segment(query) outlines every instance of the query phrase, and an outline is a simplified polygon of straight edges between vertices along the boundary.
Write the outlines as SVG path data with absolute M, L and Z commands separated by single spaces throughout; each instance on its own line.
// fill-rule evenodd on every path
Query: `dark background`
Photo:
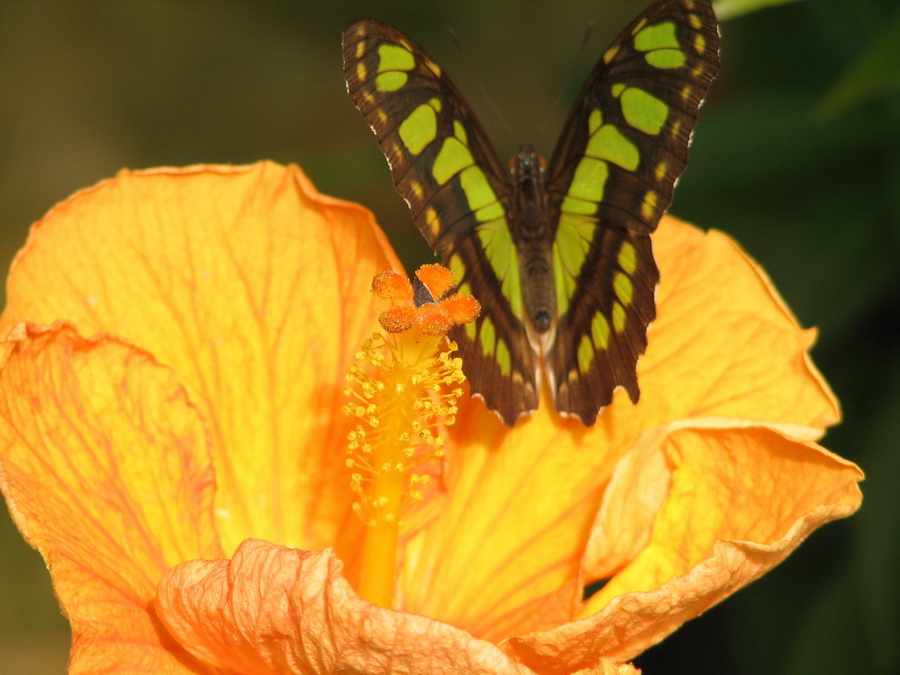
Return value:
M 649 673 L 891 673 L 900 670 L 900 593 L 898 479 L 900 472 L 900 342 L 900 15 L 896 0 L 805 0 L 758 11 L 722 23 L 722 72 L 700 117 L 689 169 L 679 186 L 672 212 L 700 225 L 733 234 L 767 270 L 802 324 L 822 329 L 813 356 L 843 403 L 845 421 L 824 438 L 826 447 L 860 464 L 867 474 L 863 509 L 854 518 L 824 527 L 778 568 L 636 660 Z M 301 164 L 321 190 L 371 207 L 408 265 L 431 259 L 392 185 L 373 137 L 344 92 L 339 35 L 350 20 L 371 15 L 407 31 L 454 77 L 505 157 L 529 140 L 549 155 L 569 105 L 598 54 L 648 0 L 548 2 L 493 1 L 345 3 L 3 0 L 0 13 L 0 263 L 6 269 L 32 222 L 72 192 L 115 174 L 119 169 L 212 162 L 245 163 L 264 158 Z M 8 675 L 64 672 L 69 630 L 56 605 L 42 559 L 20 539 L 4 511 L 0 518 L 0 672 Z M 588 48 L 579 56 L 579 44 L 590 20 L 596 23 Z M 479 89 L 479 80 L 513 132 L 508 132 Z M 446 28 L 458 32 L 464 51 L 456 50 Z

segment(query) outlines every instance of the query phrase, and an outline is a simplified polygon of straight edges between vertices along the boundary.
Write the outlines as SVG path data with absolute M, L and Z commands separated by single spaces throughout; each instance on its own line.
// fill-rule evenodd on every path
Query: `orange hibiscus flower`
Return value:
M 646 356 L 639 362 L 640 404 L 618 395 L 591 429 L 558 417 L 549 403 L 510 431 L 477 401 L 460 397 L 454 427 L 436 424 L 440 449 L 396 533 L 395 567 L 379 567 L 366 555 L 366 532 L 347 444 L 358 423 L 349 415 L 345 378 L 386 304 L 368 290 L 376 273 L 401 267 L 369 211 L 317 193 L 299 169 L 266 163 L 245 167 L 204 166 L 125 173 L 58 204 L 34 229 L 10 272 L 0 355 L 0 486 L 22 535 L 44 556 L 74 635 L 69 673 L 515 673 L 634 672 L 628 660 L 782 560 L 817 526 L 858 509 L 860 470 L 815 443 L 840 416 L 836 400 L 806 355 L 815 334 L 801 330 L 760 269 L 727 237 L 666 218 L 653 239 L 662 279 Z M 357 592 L 368 576 L 387 590 L 385 603 L 371 604 Z M 583 588 L 599 579 L 607 583 L 586 599 Z

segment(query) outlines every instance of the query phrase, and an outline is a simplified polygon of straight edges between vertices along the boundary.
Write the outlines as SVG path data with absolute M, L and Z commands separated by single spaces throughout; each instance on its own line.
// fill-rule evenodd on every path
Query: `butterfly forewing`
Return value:
M 422 50 L 399 31 L 374 20 L 354 22 L 344 33 L 343 47 L 345 76 L 349 93 L 373 130 L 390 166 L 395 186 L 408 203 L 416 226 L 453 272 L 462 292 L 474 294 L 486 310 L 477 321 L 454 331 L 472 393 L 481 395 L 491 409 L 497 410 L 507 424 L 512 424 L 520 413 L 537 408 L 537 358 L 528 343 L 523 323 L 519 272 L 508 221 L 510 186 L 507 175 L 474 115 L 451 82 Z
M 617 37 L 593 69 L 569 116 L 547 169 L 548 194 L 564 213 L 593 216 L 609 226 L 619 226 L 645 233 L 652 232 L 672 201 L 673 187 L 686 166 L 687 152 L 700 107 L 718 70 L 718 36 L 716 20 L 709 0 L 668 0 L 654 4 Z
M 548 373 L 555 386 L 557 409 L 578 415 L 586 424 L 592 424 L 600 407 L 608 404 L 617 385 L 625 388 L 634 402 L 639 396 L 635 362 L 645 352 L 647 326 L 655 317 L 654 289 L 659 279 L 649 236 L 671 203 L 675 183 L 686 167 L 688 147 L 699 109 L 718 68 L 718 36 L 715 16 L 708 0 L 669 0 L 655 3 L 620 34 L 593 69 L 567 121 L 547 170 L 548 195 L 557 225 L 555 252 L 558 297 L 562 297 L 557 339 L 546 357 Z

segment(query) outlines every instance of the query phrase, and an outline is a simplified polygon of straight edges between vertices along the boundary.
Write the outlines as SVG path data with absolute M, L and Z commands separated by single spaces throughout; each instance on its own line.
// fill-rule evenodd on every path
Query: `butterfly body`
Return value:
M 553 330 L 557 315 L 552 254 L 552 243 L 555 236 L 555 227 L 550 213 L 544 180 L 543 160 L 528 146 L 523 146 L 512 164 L 511 183 L 514 188 L 509 218 L 511 235 L 516 250 L 520 276 L 522 280 L 522 300 L 528 322 L 525 327 L 542 338 Z M 529 333 L 530 341 L 533 346 L 539 341 Z
M 699 106 L 718 67 L 718 34 L 710 0 L 658 0 L 621 33 L 596 64 L 570 114 L 549 164 L 525 144 L 506 170 L 465 101 L 441 68 L 404 34 L 377 21 L 356 21 L 344 33 L 344 66 L 349 94 L 372 128 L 389 163 L 396 188 L 407 202 L 418 229 L 459 281 L 461 291 L 474 294 L 484 308 L 480 319 L 453 332 L 473 395 L 480 395 L 508 426 L 538 405 L 542 369 L 548 379 L 557 410 L 592 425 L 600 409 L 611 401 L 615 389 L 623 388 L 634 403 L 640 397 L 635 365 L 647 346 L 647 327 L 656 316 L 655 289 L 659 279 L 650 236 L 671 202 L 674 185 L 686 165 L 687 149 Z

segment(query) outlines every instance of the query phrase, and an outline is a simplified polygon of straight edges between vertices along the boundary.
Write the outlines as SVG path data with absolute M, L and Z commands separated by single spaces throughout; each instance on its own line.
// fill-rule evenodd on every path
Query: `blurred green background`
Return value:
M 846 420 L 823 441 L 828 448 L 859 463 L 868 475 L 863 508 L 854 518 L 823 527 L 778 569 L 685 627 L 636 661 L 647 673 L 900 673 L 900 509 L 897 504 L 900 472 L 900 97 L 900 13 L 896 0 L 804 0 L 745 14 L 722 23 L 722 72 L 701 115 L 688 170 L 677 191 L 672 212 L 707 228 L 716 227 L 733 235 L 763 264 L 802 323 L 822 329 L 813 356 L 842 401 Z M 373 137 L 344 92 L 340 52 L 340 32 L 352 19 L 370 16 L 394 24 L 414 37 L 454 77 L 505 157 L 527 140 L 549 153 L 571 102 L 598 53 L 648 1 L 599 0 L 545 3 L 497 0 L 362 3 L 2 0 L 0 21 L 0 263 L 6 269 L 32 222 L 74 191 L 128 168 L 212 162 L 243 163 L 263 158 L 300 163 L 322 191 L 370 206 L 409 265 L 430 258 L 391 182 Z M 69 638 L 41 558 L 22 542 L 3 509 L 0 524 L 0 674 L 64 673 Z M 507 131 L 478 87 L 487 90 L 514 133 Z M 579 44 L 590 20 L 596 23 L 586 52 L 579 56 Z M 452 27 L 464 42 L 461 54 L 446 33 Z

